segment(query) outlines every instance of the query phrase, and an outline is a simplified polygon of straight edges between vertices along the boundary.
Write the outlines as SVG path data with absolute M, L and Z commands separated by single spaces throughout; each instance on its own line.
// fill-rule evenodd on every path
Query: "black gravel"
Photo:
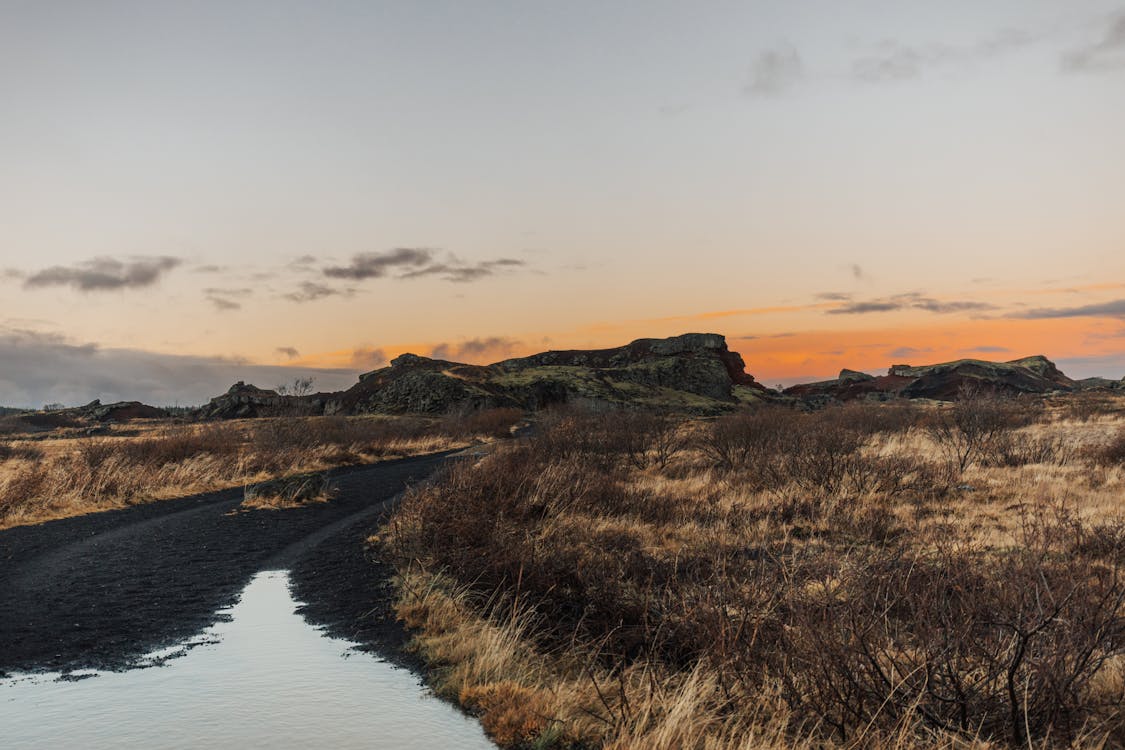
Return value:
M 145 653 L 183 641 L 217 621 L 219 610 L 232 605 L 252 576 L 261 570 L 289 569 L 294 590 L 307 620 L 402 663 L 409 660 L 400 651 L 406 637 L 390 611 L 389 568 L 366 549 L 363 540 L 375 530 L 404 488 L 436 472 L 448 453 L 332 472 L 337 495 L 330 503 L 279 511 L 234 512 L 241 501 L 241 490 L 218 492 L 0 531 L 0 675 L 15 672 L 128 669 Z

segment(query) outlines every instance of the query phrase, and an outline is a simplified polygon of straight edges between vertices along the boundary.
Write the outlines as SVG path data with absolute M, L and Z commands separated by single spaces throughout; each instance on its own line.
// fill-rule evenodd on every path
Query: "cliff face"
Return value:
M 747 373 L 741 355 L 730 351 L 723 336 L 716 334 L 688 334 L 666 339 L 641 339 L 616 349 L 551 351 L 481 367 L 408 354 L 393 359 L 389 366 L 363 375 L 355 386 L 343 392 L 296 398 L 239 384 L 228 393 L 211 401 L 209 417 L 252 416 L 280 409 L 300 409 L 307 413 L 338 414 L 393 413 L 443 413 L 456 408 L 514 407 L 532 410 L 574 400 L 716 414 L 740 403 L 768 398 L 770 394 Z

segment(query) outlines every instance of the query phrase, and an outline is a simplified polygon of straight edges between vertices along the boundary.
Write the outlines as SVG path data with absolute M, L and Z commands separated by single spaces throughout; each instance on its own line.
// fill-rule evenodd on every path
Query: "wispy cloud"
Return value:
M 278 347 L 274 350 L 277 354 L 289 360 L 296 359 L 300 356 L 300 352 L 294 347 L 288 346 Z
M 253 290 L 249 288 L 207 288 L 203 290 L 205 298 L 217 309 L 221 311 L 231 311 L 241 309 L 242 305 L 239 300 L 252 296 Z
M 941 300 L 916 293 L 907 293 L 884 298 L 862 301 L 848 301 L 842 305 L 826 310 L 826 314 L 839 315 L 851 315 L 888 312 L 901 310 L 916 309 L 941 314 L 993 310 L 996 306 L 984 302 L 965 300 Z
M 1007 347 L 991 345 L 983 345 L 964 349 L 960 350 L 967 353 L 1009 353 L 1011 350 Z
M 982 39 L 963 45 L 942 44 L 912 45 L 893 40 L 883 42 L 868 54 L 854 60 L 852 64 L 852 75 L 858 80 L 870 83 L 897 81 L 919 77 L 928 68 L 945 65 L 966 64 L 987 60 L 1012 52 L 1041 40 L 1045 35 L 1016 29 L 1004 29 Z
M 408 248 L 404 247 L 381 253 L 377 252 L 360 253 L 352 257 L 351 262 L 345 266 L 336 266 L 323 269 L 324 275 L 331 278 L 357 280 L 355 281 L 384 277 L 396 270 L 416 268 L 431 263 L 434 254 L 432 250 L 424 248 Z
M 389 276 L 401 279 L 413 279 L 425 277 L 434 277 L 453 282 L 472 282 L 508 270 L 513 270 L 527 265 L 525 261 L 513 258 L 501 258 L 476 262 L 464 262 L 451 253 L 440 253 L 428 248 L 399 248 L 383 253 L 371 252 L 354 255 L 348 265 L 323 268 L 324 275 L 331 278 L 346 279 L 358 281 Z
M 419 269 L 405 272 L 400 278 L 407 279 L 418 278 L 428 276 L 435 276 L 448 281 L 462 283 L 474 281 L 493 275 L 502 270 L 509 270 L 525 266 L 525 262 L 518 259 L 504 258 L 487 261 L 470 264 L 465 264 L 455 260 L 433 264 Z
M 916 356 L 922 354 L 932 353 L 933 349 L 928 347 L 918 348 L 902 346 L 887 352 L 887 356 L 892 358 L 901 359 Z
M 299 303 L 309 302 L 335 296 L 351 297 L 356 293 L 356 289 L 333 287 L 310 281 L 304 281 L 299 284 L 297 290 L 281 295 L 285 299 Z
M 31 289 L 58 286 L 68 286 L 83 292 L 93 292 L 143 288 L 155 285 L 164 274 L 182 264 L 182 259 L 166 256 L 151 257 L 136 257 L 125 260 L 103 257 L 69 266 L 54 266 L 27 274 L 24 279 L 24 287 Z
M 505 358 L 522 344 L 513 338 L 495 337 L 476 338 L 455 344 L 441 343 L 433 347 L 431 351 L 431 357 L 438 359 L 469 359 L 474 360 L 491 359 L 495 360 Z
M 1108 19 L 1108 25 L 1101 31 L 1098 39 L 1068 53 L 1063 57 L 1062 65 L 1065 70 L 1074 71 L 1092 71 L 1121 69 L 1125 68 L 1125 10 Z
M 351 353 L 350 362 L 352 367 L 365 370 L 374 370 L 385 366 L 388 362 L 388 358 L 384 350 L 380 348 L 370 347 L 358 347 Z
M 751 96 L 775 96 L 785 92 L 800 83 L 804 77 L 804 67 L 801 57 L 792 46 L 788 45 L 762 52 L 751 66 L 749 79 L 744 88 L 744 93 Z
M 1071 307 L 1043 308 L 1038 308 L 1013 314 L 1009 317 L 1029 319 L 1069 318 L 1078 317 L 1096 317 L 1125 318 L 1125 299 L 1111 301 Z

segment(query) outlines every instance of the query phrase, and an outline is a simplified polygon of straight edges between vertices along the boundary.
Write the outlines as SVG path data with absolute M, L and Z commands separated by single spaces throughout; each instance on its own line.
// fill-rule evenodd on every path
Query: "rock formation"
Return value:
M 902 364 L 891 365 L 886 376 L 876 377 L 844 369 L 836 380 L 796 385 L 785 390 L 784 394 L 815 405 L 862 398 L 879 400 L 896 397 L 953 400 L 967 387 L 1004 395 L 1039 394 L 1074 390 L 1078 384 L 1066 376 L 1046 357 L 1038 355 L 1007 362 L 993 362 L 971 359 L 921 366 Z
M 240 383 L 202 409 L 205 419 L 261 416 L 271 413 L 342 414 L 389 413 L 443 413 L 459 408 L 515 407 L 531 410 L 575 400 L 614 405 L 629 405 L 702 413 L 719 413 L 743 403 L 772 398 L 772 393 L 747 373 L 741 355 L 730 351 L 723 336 L 716 334 L 688 334 L 666 339 L 641 339 L 621 347 L 599 350 L 550 351 L 481 367 L 409 354 L 398 356 L 386 367 L 361 375 L 358 383 L 344 392 L 297 397 L 284 396 Z

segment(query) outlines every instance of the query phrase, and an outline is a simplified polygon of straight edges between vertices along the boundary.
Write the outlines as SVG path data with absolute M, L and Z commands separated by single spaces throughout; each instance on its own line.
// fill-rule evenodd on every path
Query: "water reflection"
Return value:
M 323 636 L 296 614 L 285 571 L 260 572 L 244 591 L 240 603 L 228 611 L 232 620 L 217 624 L 199 636 L 186 655 L 166 661 L 163 666 L 120 673 L 92 673 L 89 679 L 59 681 L 57 675 L 0 679 L 0 745 L 6 748 L 80 747 L 85 748 L 236 748 L 384 748 L 389 749 L 492 748 L 477 723 L 425 692 L 412 674 L 350 648 L 348 643 Z M 154 664 L 181 649 L 172 649 L 150 656 Z

